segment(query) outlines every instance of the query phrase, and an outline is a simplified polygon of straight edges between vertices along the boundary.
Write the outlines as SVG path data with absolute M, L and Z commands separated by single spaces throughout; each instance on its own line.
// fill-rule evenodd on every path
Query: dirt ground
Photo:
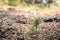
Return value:
M 24 11 L 21 7 L 21 9 L 17 9 L 12 7 L 12 10 L 8 5 L 7 9 L 6 6 L 3 6 L 3 8 L 0 8 L 0 40 L 60 40 L 60 20 L 56 22 L 57 21 L 44 23 L 38 24 L 38 26 L 36 32 L 31 34 L 29 29 L 28 28 L 33 26 L 32 23 L 32 17 L 35 16 L 40 15 L 41 17 L 42 18 L 47 17 L 45 18 L 49 17 L 58 16 L 60 19 L 60 7 L 56 7 L 55 9 L 51 9 L 51 11 L 48 11 L 47 8 L 45 12 L 45 10 L 41 10 L 41 11 L 38 9 L 39 10 L 35 9 L 37 10 L 32 10 L 30 11 L 29 7 L 28 10 L 24 9 Z
M 55 6 L 53 6 L 49 8 L 43 8 L 43 9 L 35 7 L 35 6 L 28 7 L 22 6 L 13 7 L 13 6 L 2 5 L 1 7 L 0 5 L 0 9 L 4 9 L 5 11 L 9 10 L 7 9 L 11 7 L 12 8 L 14 9 L 11 9 L 15 11 L 15 13 L 11 13 L 9 14 L 17 15 L 21 15 L 32 16 L 30 15 L 34 16 L 33 15 L 35 16 L 40 15 L 41 17 L 53 16 L 57 15 L 60 16 L 60 5 L 59 7 L 57 6 L 53 7 Z M 12 12 L 13 12 L 13 11 L 12 10 Z M 42 16 L 42 15 L 43 15 L 44 16 Z

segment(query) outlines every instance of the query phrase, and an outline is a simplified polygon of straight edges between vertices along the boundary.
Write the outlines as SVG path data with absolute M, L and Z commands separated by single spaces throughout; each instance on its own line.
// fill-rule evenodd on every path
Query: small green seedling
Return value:
M 35 17 L 34 15 L 34 18 L 32 22 L 33 26 L 31 27 L 29 27 L 30 32 L 33 33 L 35 32 L 35 27 L 37 31 L 37 27 L 39 23 L 39 18 L 41 17 L 37 16 Z
M 34 27 L 29 27 L 30 32 L 33 33 L 34 33 L 35 29 L 34 31 Z
M 41 17 L 36 17 L 38 16 L 34 17 L 33 21 L 32 22 L 33 26 L 37 28 L 37 26 L 39 23 L 39 18 Z

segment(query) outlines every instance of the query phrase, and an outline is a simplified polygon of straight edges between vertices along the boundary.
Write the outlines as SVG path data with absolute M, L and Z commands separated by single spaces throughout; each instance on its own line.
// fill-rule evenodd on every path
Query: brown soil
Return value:
M 28 27 L 32 27 L 33 26 L 32 23 L 32 19 L 30 15 L 29 17 L 22 15 L 12 15 L 9 13 L 18 13 L 15 11 L 11 11 L 10 9 L 6 11 L 4 10 L 2 11 L 1 9 L 0 14 L 0 40 L 60 40 L 60 19 L 59 22 L 54 22 L 56 21 L 52 22 L 42 23 L 38 25 L 36 32 L 31 34 L 29 29 L 28 28 Z M 13 10 L 15 10 L 14 8 Z M 59 13 L 60 13 L 60 12 L 59 11 Z M 55 16 L 56 16 L 56 15 L 55 14 Z

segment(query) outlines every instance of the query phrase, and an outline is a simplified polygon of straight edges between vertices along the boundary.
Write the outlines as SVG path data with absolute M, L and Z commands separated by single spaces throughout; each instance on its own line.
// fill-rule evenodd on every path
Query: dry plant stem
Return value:
M 55 29 L 57 29 L 56 23 L 57 22 L 53 21 Z
M 35 33 L 36 37 L 36 40 L 37 40 L 37 25 L 36 27 Z

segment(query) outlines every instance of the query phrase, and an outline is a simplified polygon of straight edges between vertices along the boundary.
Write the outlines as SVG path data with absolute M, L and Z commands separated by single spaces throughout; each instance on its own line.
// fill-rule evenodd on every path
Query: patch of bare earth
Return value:
M 36 10 L 32 10 L 34 11 L 26 10 L 28 11 L 24 10 L 26 11 L 21 11 L 20 9 L 18 10 L 14 8 L 10 9 L 12 8 L 7 8 L 6 10 L 2 9 L 0 11 L 0 40 L 60 40 L 60 19 L 57 23 L 56 21 L 52 22 L 43 23 L 39 24 L 35 33 L 30 34 L 30 30 L 27 28 L 34 26 L 32 24 L 32 20 L 31 16 L 35 16 L 34 15 L 36 16 L 38 14 L 42 17 L 40 18 L 49 17 L 56 16 L 60 16 L 60 11 L 58 9 L 60 8 L 56 8 L 56 10 L 54 9 L 53 11 L 49 12 L 47 10 L 47 12 L 40 10 L 42 11 Z M 13 13 L 13 14 L 12 15 L 12 13 Z M 30 15 L 30 13 L 31 13 L 31 14 Z

